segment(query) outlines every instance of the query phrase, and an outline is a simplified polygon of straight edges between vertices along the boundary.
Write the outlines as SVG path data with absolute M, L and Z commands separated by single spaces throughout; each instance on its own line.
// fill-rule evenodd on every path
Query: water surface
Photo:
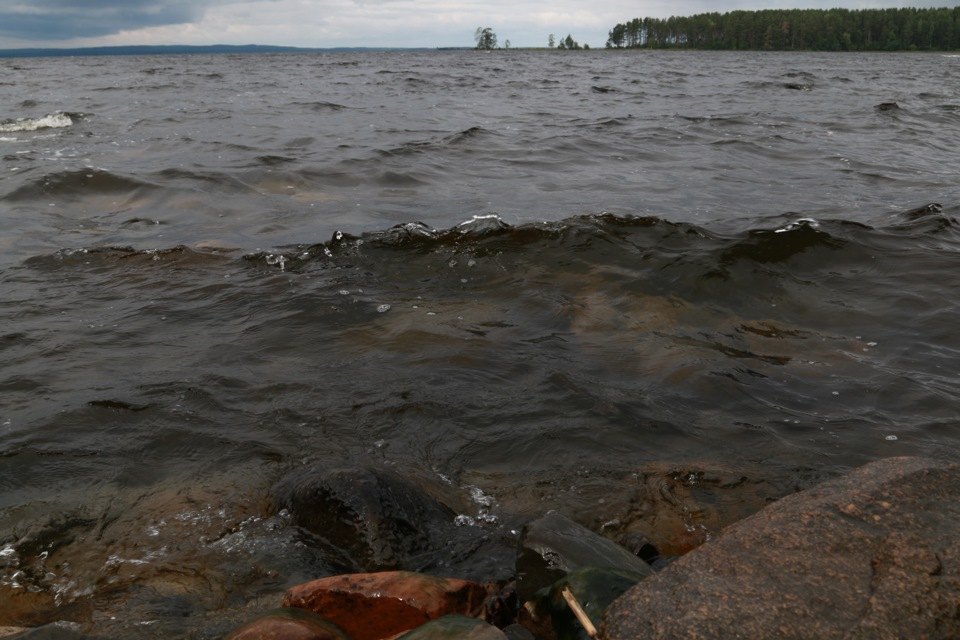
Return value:
M 906 454 L 956 459 L 959 343 L 956 333 L 960 139 L 959 58 L 939 55 L 856 55 L 597 51 L 144 57 L 4 60 L 0 96 L 0 625 L 72 620 L 104 636 L 217 636 L 244 612 L 273 604 L 288 585 L 350 567 L 270 507 L 270 486 L 291 469 L 304 465 L 388 468 L 431 491 L 443 490 L 456 509 L 463 535 L 510 537 L 524 519 L 555 508 L 615 538 L 628 530 L 646 531 L 667 551 L 682 552 L 769 501 L 873 459 Z M 430 559 L 431 572 L 483 577 L 484 559 L 468 554 Z

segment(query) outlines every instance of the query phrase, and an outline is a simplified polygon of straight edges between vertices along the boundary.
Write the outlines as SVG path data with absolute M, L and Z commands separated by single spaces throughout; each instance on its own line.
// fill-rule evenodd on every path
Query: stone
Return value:
M 540 591 L 541 596 L 532 601 L 535 614 L 539 616 L 549 616 L 553 636 L 560 640 L 590 640 L 585 630 L 572 611 L 562 594 L 564 589 L 569 589 L 593 624 L 597 627 L 606 609 L 619 597 L 643 579 L 644 575 L 625 571 L 588 567 L 575 570 L 559 580 L 548 589 Z
M 499 629 L 481 620 L 461 615 L 447 615 L 427 623 L 400 636 L 397 640 L 506 640 L 507 636 Z
M 324 578 L 290 588 L 285 596 L 281 606 L 307 609 L 334 623 L 344 630 L 351 640 L 376 640 L 393 636 L 449 614 L 459 614 L 475 617 L 482 616 L 489 591 L 483 585 L 463 580 L 438 578 L 417 573 L 396 571 L 365 574 L 350 574 Z
M 508 640 L 536 640 L 535 636 L 532 633 L 519 623 L 514 623 L 502 628 L 502 631 Z
M 446 537 L 443 533 L 454 528 L 455 512 L 411 481 L 386 470 L 375 468 L 356 468 L 330 469 L 313 465 L 294 470 L 275 484 L 271 493 L 275 511 L 288 510 L 296 524 L 313 533 L 338 549 L 352 561 L 356 569 L 371 571 L 411 568 L 407 565 L 410 558 L 436 549 Z
M 224 640 L 351 640 L 342 630 L 333 623 L 307 610 L 296 608 L 278 608 L 265 613 L 228 634 Z
M 654 571 L 648 564 L 626 549 L 578 524 L 555 511 L 525 525 L 521 535 L 517 560 L 517 591 L 521 600 L 529 600 L 538 590 L 548 587 L 574 570 L 589 567 L 629 571 L 644 577 L 652 575 Z
M 24 629 L 5 637 L 9 640 L 87 640 L 88 636 L 84 635 L 80 630 L 81 626 L 76 623 L 65 621 L 58 621 L 34 628 Z
M 604 640 L 690 638 L 935 638 L 960 637 L 960 482 L 960 465 L 922 458 L 890 458 L 868 464 L 847 475 L 784 498 L 723 531 L 719 537 L 694 550 L 627 592 L 607 609 L 601 628 Z

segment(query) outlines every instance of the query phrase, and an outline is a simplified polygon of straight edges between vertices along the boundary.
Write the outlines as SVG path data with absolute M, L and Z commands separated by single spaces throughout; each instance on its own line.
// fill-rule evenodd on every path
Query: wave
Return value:
M 75 122 L 83 117 L 81 114 L 62 112 L 58 111 L 38 118 L 22 118 L 15 120 L 6 120 L 0 123 L 0 133 L 29 132 L 47 129 L 64 128 L 72 126 Z
M 122 246 L 64 248 L 51 255 L 31 257 L 27 264 L 89 265 L 122 262 L 129 264 L 219 263 L 240 258 L 245 263 L 287 271 L 339 265 L 337 260 L 369 257 L 371 265 L 379 264 L 383 252 L 409 251 L 416 254 L 469 254 L 475 256 L 528 254 L 533 262 L 539 256 L 548 261 L 574 254 L 581 261 L 597 264 L 644 262 L 655 271 L 699 264 L 699 278 L 729 278 L 731 270 L 744 263 L 766 268 L 778 265 L 786 272 L 824 267 L 852 261 L 873 262 L 879 254 L 923 249 L 925 240 L 935 240 L 954 255 L 960 251 L 960 222 L 936 203 L 932 203 L 879 218 L 874 225 L 842 219 L 780 216 L 771 217 L 768 225 L 736 232 L 722 232 L 691 223 L 671 221 L 657 216 L 635 216 L 610 213 L 588 214 L 558 221 L 510 225 L 497 214 L 475 216 L 457 225 L 440 230 L 415 220 L 384 229 L 352 234 L 336 230 L 328 241 L 279 246 L 271 250 L 246 253 L 240 248 L 181 246 L 143 250 Z M 154 219 L 133 218 L 121 223 L 126 226 L 161 224 Z
M 421 141 L 407 142 L 393 148 L 379 151 L 380 155 L 385 157 L 418 154 L 431 151 L 440 151 L 449 147 L 454 147 L 496 135 L 483 127 L 476 126 L 450 134 L 437 139 Z
M 88 197 L 93 194 L 130 194 L 147 189 L 154 189 L 156 186 L 142 180 L 100 169 L 88 168 L 55 172 L 43 175 L 21 185 L 7 194 L 4 199 L 10 202 L 28 202 L 34 200 L 45 200 L 53 196 L 61 198 Z

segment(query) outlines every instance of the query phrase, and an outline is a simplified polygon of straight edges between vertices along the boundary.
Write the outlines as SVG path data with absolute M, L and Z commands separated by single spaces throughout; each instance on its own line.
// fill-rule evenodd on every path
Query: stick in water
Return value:
M 591 621 L 582 607 L 568 587 L 564 587 L 561 593 L 568 605 L 591 639 L 597 638 L 598 633 L 596 628 Z

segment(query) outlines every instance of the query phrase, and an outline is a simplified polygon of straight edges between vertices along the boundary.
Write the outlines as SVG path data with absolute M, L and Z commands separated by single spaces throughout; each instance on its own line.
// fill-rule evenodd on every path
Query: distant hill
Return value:
M 353 52 L 403 50 L 417 50 L 409 49 L 363 47 L 312 48 L 260 45 L 216 45 L 200 46 L 178 45 L 151 45 L 74 48 L 44 48 L 0 49 L 0 58 L 100 56 L 134 55 L 211 54 L 278 53 L 305 52 Z

